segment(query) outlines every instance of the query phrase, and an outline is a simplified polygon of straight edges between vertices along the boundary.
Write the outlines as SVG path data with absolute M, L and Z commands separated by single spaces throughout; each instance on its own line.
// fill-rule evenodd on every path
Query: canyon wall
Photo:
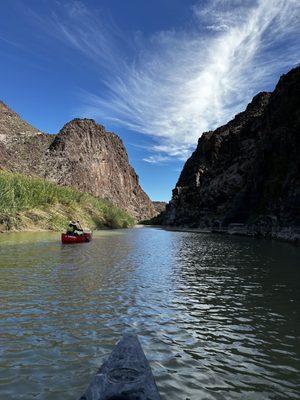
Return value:
M 300 121 L 300 66 L 281 77 L 273 93 L 262 92 L 255 96 L 244 112 L 239 114 L 230 122 L 214 131 L 204 133 L 200 138 L 196 149 L 185 164 L 163 218 L 163 224 L 174 226 L 186 226 L 208 230 L 225 231 L 230 230 L 248 234 L 283 238 L 300 237 L 300 141 L 299 137 Z
M 116 134 L 106 131 L 104 127 L 89 119 L 75 119 L 66 124 L 57 135 L 50 135 L 39 131 L 23 120 L 13 111 L 2 102 L 0 102 L 0 168 L 33 176 L 41 177 L 65 186 L 69 186 L 101 198 L 107 198 L 114 204 L 124 209 L 138 221 L 150 218 L 156 214 L 152 202 L 140 186 L 138 176 L 130 164 L 126 150 L 122 141 Z

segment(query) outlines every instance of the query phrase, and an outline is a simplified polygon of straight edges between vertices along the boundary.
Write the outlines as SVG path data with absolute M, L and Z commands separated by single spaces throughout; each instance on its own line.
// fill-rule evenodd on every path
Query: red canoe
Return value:
M 61 238 L 62 243 L 67 244 L 77 243 L 81 243 L 90 242 L 92 239 L 92 233 L 88 232 L 84 232 L 83 235 L 73 235 L 62 233 Z

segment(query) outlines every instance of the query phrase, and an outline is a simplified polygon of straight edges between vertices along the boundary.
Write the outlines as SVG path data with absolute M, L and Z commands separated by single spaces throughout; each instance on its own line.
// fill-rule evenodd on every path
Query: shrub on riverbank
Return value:
M 115 206 L 106 200 L 97 198 L 89 194 L 80 192 L 68 187 L 63 187 L 51 182 L 42 179 L 30 177 L 5 171 L 0 171 L 0 225 L 2 230 L 19 229 L 48 229 L 59 230 L 65 227 L 70 219 L 77 219 L 92 229 L 100 229 L 105 227 L 114 228 L 124 228 L 134 225 L 134 219 L 121 209 Z

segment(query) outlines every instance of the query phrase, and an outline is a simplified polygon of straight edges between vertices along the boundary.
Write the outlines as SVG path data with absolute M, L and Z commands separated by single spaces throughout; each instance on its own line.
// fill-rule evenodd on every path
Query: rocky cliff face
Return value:
M 108 132 L 100 125 L 89 119 L 75 119 L 65 125 L 57 135 L 48 135 L 39 131 L 24 121 L 1 101 L 0 106 L 0 167 L 15 172 L 19 172 L 34 176 L 39 176 L 55 182 L 65 186 L 69 186 L 102 198 L 107 198 L 117 205 L 124 209 L 138 220 L 150 218 L 156 213 L 151 201 L 139 185 L 138 177 L 133 168 L 129 164 L 127 152 L 121 139 L 113 133 Z
M 300 233 L 300 141 L 299 135 L 300 123 L 300 66 L 281 77 L 273 93 L 259 93 L 242 113 L 238 114 L 232 121 L 212 132 L 204 133 L 199 140 L 197 148 L 185 165 L 173 193 L 172 199 L 164 216 L 164 225 L 182 225 L 219 230 L 234 229 L 248 234 L 278 237 L 290 236 L 291 231 Z
M 162 201 L 154 201 L 152 202 L 154 207 L 157 214 L 157 215 L 165 211 L 167 203 Z

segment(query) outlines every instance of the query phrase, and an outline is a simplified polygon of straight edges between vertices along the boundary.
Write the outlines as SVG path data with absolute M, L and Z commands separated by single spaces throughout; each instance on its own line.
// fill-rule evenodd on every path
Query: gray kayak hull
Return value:
M 101 366 L 84 394 L 80 398 L 80 400 L 160 400 L 160 396 L 149 364 L 146 358 L 138 339 L 136 335 L 129 334 L 125 334 L 121 340 L 117 344 L 107 361 Z

